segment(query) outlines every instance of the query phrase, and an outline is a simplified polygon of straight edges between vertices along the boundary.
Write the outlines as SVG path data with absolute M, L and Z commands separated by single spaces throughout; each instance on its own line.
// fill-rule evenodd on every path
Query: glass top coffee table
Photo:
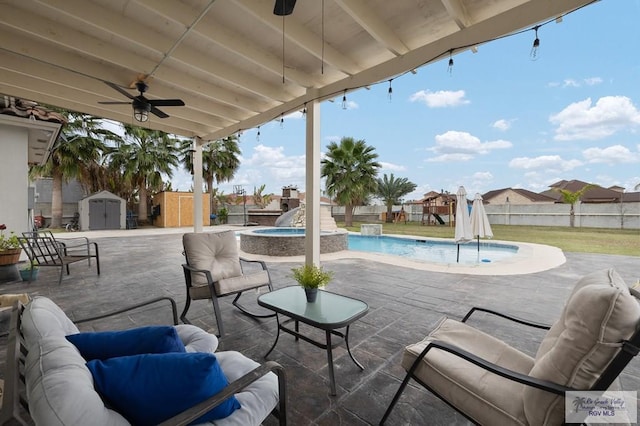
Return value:
M 336 395 L 336 390 L 334 374 L 332 349 L 340 343 L 332 344 L 332 335 L 343 338 L 349 355 L 355 364 L 363 371 L 364 368 L 354 357 L 350 350 L 348 341 L 349 333 L 349 326 L 368 312 L 369 307 L 365 302 L 326 291 L 320 290 L 315 303 L 307 303 L 304 288 L 298 286 L 292 286 L 265 293 L 258 297 L 258 305 L 290 318 L 282 322 L 277 314 L 276 316 L 278 326 L 276 340 L 264 357 L 268 356 L 276 346 L 281 330 L 316 346 L 325 349 L 327 353 L 331 395 Z M 325 343 L 315 341 L 299 332 L 299 321 L 325 331 L 326 339 Z M 291 322 L 295 323 L 294 330 L 285 326 Z M 336 330 L 346 328 L 344 333 Z

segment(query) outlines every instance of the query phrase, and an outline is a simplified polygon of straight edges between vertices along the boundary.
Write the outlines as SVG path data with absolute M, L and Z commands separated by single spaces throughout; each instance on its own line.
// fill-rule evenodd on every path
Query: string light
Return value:
M 450 50 L 449 51 L 449 56 L 448 67 L 447 72 L 448 70 L 449 75 L 452 75 L 453 65 L 454 67 L 454 61 L 452 57 L 453 48 Z
M 530 58 L 532 61 L 536 61 L 538 59 L 539 55 L 540 41 L 538 37 L 538 30 L 540 26 L 538 25 L 534 27 L 535 35 L 535 39 L 532 46 L 530 53 Z
M 304 106 L 302 112 L 303 117 L 306 117 L 307 112 L 306 103 L 305 101 Z
M 284 127 L 284 116 L 285 115 L 281 114 L 280 118 L 279 122 L 280 120 L 280 128 L 283 129 Z
M 258 126 L 257 129 L 256 141 L 258 142 L 260 141 L 260 137 L 261 133 L 260 130 L 260 126 Z
M 347 109 L 347 105 L 346 90 L 345 90 L 343 94 L 342 103 L 342 109 L 345 110 Z

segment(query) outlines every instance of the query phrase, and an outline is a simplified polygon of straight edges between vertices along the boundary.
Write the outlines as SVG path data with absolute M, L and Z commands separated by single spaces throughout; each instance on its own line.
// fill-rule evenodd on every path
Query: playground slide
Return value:
M 445 223 L 441 217 L 437 214 L 433 213 L 435 214 L 433 214 L 436 219 L 439 223 L 439 224 L 444 225 Z

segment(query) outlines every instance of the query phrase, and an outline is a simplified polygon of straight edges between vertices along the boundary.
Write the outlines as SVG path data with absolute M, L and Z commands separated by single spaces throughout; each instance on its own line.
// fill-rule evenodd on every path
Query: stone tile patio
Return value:
M 403 346 L 422 339 L 442 316 L 461 318 L 471 306 L 483 306 L 513 313 L 539 322 L 551 322 L 557 317 L 574 283 L 583 275 L 598 269 L 614 267 L 630 285 L 638 278 L 640 258 L 566 253 L 567 262 L 562 266 L 540 273 L 509 276 L 482 276 L 421 271 L 358 259 L 345 259 L 322 262 L 326 268 L 335 271 L 335 277 L 328 290 L 360 299 L 369 304 L 370 312 L 351 327 L 350 342 L 354 355 L 366 368 L 362 371 L 352 362 L 343 346 L 334 349 L 337 395 L 329 396 L 326 355 L 324 351 L 289 335 L 281 335 L 277 346 L 268 358 L 286 366 L 288 383 L 288 418 L 291 425 L 366 425 L 378 423 L 404 375 L 400 360 Z M 71 273 L 57 286 L 57 269 L 42 269 L 38 280 L 29 284 L 20 282 L 1 284 L 1 293 L 29 292 L 50 297 L 74 319 L 90 316 L 148 298 L 164 295 L 174 297 L 180 311 L 184 303 L 181 234 L 155 234 L 99 238 L 102 275 L 96 276 L 95 266 L 89 267 L 84 263 L 71 265 Z M 275 339 L 276 319 L 254 321 L 231 306 L 231 299 L 226 297 L 221 305 L 227 335 L 221 340 L 219 350 L 237 350 L 260 362 Z M 410 386 L 399 401 L 387 425 L 436 425 L 469 424 L 465 419 L 419 386 Z M 473 323 L 529 353 L 534 354 L 542 334 L 478 314 Z M 120 318 L 92 324 L 93 329 L 113 329 L 170 321 L 169 316 L 153 308 Z M 206 330 L 216 331 L 211 306 L 207 301 L 195 301 L 189 313 L 192 322 Z M 290 271 L 294 263 L 269 263 L 275 289 L 294 284 Z M 640 361 L 635 359 L 621 378 L 626 390 L 640 390 Z M 277 424 L 272 418 L 264 424 Z M 251 300 L 255 294 L 242 296 Z M 6 336 L 0 342 L 5 348 Z

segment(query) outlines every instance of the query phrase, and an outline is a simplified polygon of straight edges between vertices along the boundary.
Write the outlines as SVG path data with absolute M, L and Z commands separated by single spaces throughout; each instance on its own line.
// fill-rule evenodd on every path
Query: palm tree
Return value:
M 215 203 L 216 194 L 213 186 L 214 180 L 218 183 L 232 180 L 240 165 L 240 159 L 241 151 L 239 147 L 237 138 L 234 134 L 225 138 L 209 143 L 203 147 L 202 158 L 202 166 L 203 164 L 202 176 L 206 184 L 206 192 L 210 193 L 211 212 L 215 212 Z M 191 154 L 191 141 L 183 141 L 183 163 L 186 170 L 193 173 L 193 162 Z
M 343 137 L 338 144 L 332 141 L 327 147 L 327 153 L 321 163 L 321 175 L 326 178 L 326 188 L 329 195 L 334 197 L 338 204 L 345 206 L 345 226 L 352 226 L 352 219 L 355 206 L 362 204 L 370 194 L 375 193 L 377 184 L 376 175 L 380 165 L 375 159 L 379 156 L 374 152 L 376 148 L 366 145 L 364 140 L 355 140 L 351 137 Z
M 265 189 L 267 185 L 263 184 L 258 188 L 254 188 L 253 200 L 254 204 L 256 204 L 258 208 L 263 209 L 271 202 L 272 196 L 274 194 L 262 194 Z
M 376 194 L 385 204 L 387 208 L 386 222 L 390 223 L 393 221 L 392 214 L 392 209 L 393 205 L 401 204 L 401 198 L 408 194 L 416 189 L 417 185 L 411 182 L 406 178 L 400 178 L 396 179 L 392 172 L 389 177 L 385 173 L 383 178 L 377 178 L 377 189 Z
M 39 177 L 48 176 L 52 178 L 51 227 L 56 228 L 62 227 L 63 210 L 62 183 L 77 177 L 87 193 L 93 190 L 92 176 L 97 174 L 101 166 L 100 161 L 107 148 L 105 141 L 109 140 L 114 141 L 119 140 L 119 136 L 110 131 L 103 128 L 99 118 L 75 112 L 57 109 L 67 120 L 57 144 L 54 147 L 48 160 L 44 165 L 32 166 L 29 173 L 32 179 Z
M 583 194 L 596 185 L 592 184 L 588 184 L 579 190 L 574 192 L 566 189 L 558 188 L 553 188 L 560 193 L 564 203 L 570 204 L 570 227 L 574 227 L 575 221 L 575 210 L 574 205 L 579 201 Z
M 173 169 L 178 166 L 180 149 L 178 140 L 161 131 L 147 129 L 131 125 L 124 124 L 125 140 L 110 156 L 110 166 L 121 173 L 127 182 L 131 185 L 132 191 L 137 191 L 139 203 L 138 214 L 138 220 L 145 224 L 148 220 L 148 202 L 149 192 L 157 192 L 164 189 L 163 176 L 172 177 Z M 135 192 L 129 194 L 129 200 L 135 196 Z

